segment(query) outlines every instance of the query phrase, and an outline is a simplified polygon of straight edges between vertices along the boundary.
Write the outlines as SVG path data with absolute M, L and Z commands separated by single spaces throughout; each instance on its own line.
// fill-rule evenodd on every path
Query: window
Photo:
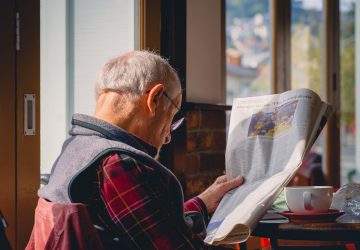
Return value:
M 323 12 L 323 0 L 317 0 L 307 1 L 301 0 L 292 0 L 291 3 L 291 86 L 293 89 L 300 88 L 308 88 L 314 90 L 318 95 L 323 97 L 323 75 L 322 71 L 323 59 L 323 46 L 324 42 L 323 31 L 324 27 Z
M 61 145 L 68 135 L 68 131 L 70 127 L 70 120 L 73 113 L 93 114 L 95 107 L 95 95 L 94 90 L 100 68 L 110 58 L 135 48 L 137 29 L 137 1 L 129 0 L 111 0 L 107 1 L 85 0 L 55 1 L 41 0 L 41 92 L 41 173 L 49 173 L 52 165 L 61 150 Z
M 316 92 L 320 97 L 324 98 L 324 92 L 323 65 L 324 29 L 324 15 L 323 0 L 291 0 L 291 82 L 291 89 L 304 88 L 309 88 Z M 324 153 L 325 133 L 324 130 L 316 141 L 311 150 L 321 155 L 323 168 L 325 171 L 325 160 Z
M 360 53 L 355 50 L 357 44 L 356 37 L 360 37 L 356 32 L 355 15 L 360 8 L 356 6 L 356 0 L 339 0 L 339 7 L 336 1 L 310 0 L 271 0 L 267 1 L 233 0 L 226 0 L 226 52 L 227 74 L 227 104 L 231 106 L 233 97 L 258 95 L 270 93 L 270 88 L 274 91 L 281 91 L 293 88 L 310 88 L 319 94 L 324 100 L 328 100 L 334 106 L 336 117 L 328 122 L 328 130 L 323 132 L 312 149 L 323 155 L 323 163 L 331 184 L 336 185 L 360 180 L 360 150 L 356 150 L 356 142 L 360 140 L 360 136 L 356 132 L 356 112 L 360 113 L 360 104 L 355 97 L 356 89 L 359 89 L 359 77 L 355 77 L 355 57 L 359 57 Z M 258 60 L 247 60 L 255 55 Z M 337 20 L 338 9 L 340 11 L 339 22 Z M 264 60 L 260 60 L 260 55 L 264 55 Z M 337 86 L 338 82 L 340 87 L 340 95 Z M 274 86 L 269 86 L 272 79 Z M 275 64 L 270 66 L 270 60 Z
M 356 146 L 355 103 L 355 14 L 356 0 L 341 0 L 340 3 L 340 87 L 341 85 L 340 100 L 341 105 L 340 108 L 340 131 L 341 153 L 340 155 L 341 165 L 340 179 L 342 184 L 355 181 L 360 181 L 357 176 L 355 171 L 356 169 L 356 155 L 355 150 Z
M 271 29 L 270 0 L 248 0 L 242 1 L 230 0 L 226 0 L 226 70 L 227 74 L 226 79 L 227 98 L 226 103 L 231 105 L 234 97 L 240 97 L 261 95 L 270 93 L 270 64 L 271 48 L 270 43 L 271 39 Z

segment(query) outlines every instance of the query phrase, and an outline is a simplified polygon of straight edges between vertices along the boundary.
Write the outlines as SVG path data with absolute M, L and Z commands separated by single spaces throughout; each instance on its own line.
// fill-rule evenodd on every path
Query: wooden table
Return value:
M 270 238 L 271 243 L 273 248 L 277 249 L 278 245 L 277 239 L 292 240 L 302 240 L 325 241 L 334 241 L 351 242 L 355 243 L 356 249 L 360 249 L 360 223 L 338 223 L 334 222 L 322 223 L 305 223 L 297 224 L 289 222 L 287 223 L 279 223 L 271 222 L 273 223 L 265 222 L 267 223 L 260 222 L 252 233 L 252 236 Z

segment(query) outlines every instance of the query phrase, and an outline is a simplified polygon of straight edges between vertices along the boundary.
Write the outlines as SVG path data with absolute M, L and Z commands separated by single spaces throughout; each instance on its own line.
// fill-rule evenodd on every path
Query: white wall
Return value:
M 187 0 L 187 64 L 186 71 L 187 79 L 186 94 L 188 102 L 220 104 L 225 104 L 226 99 L 225 92 L 226 88 L 225 77 L 225 47 L 224 26 L 221 8 L 222 0 Z
M 101 67 L 108 59 L 135 48 L 135 7 L 136 1 L 132 0 L 41 0 L 41 174 L 50 172 L 52 164 L 60 152 L 62 144 L 68 135 L 72 113 L 78 113 L 93 114 L 95 106 L 95 83 L 98 78 L 98 73 Z

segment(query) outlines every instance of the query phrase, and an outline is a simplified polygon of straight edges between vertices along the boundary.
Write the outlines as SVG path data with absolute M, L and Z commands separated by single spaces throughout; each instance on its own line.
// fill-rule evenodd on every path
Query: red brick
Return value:
M 194 152 L 205 151 L 211 149 L 211 148 L 214 143 L 214 136 L 212 132 L 188 132 L 187 135 L 187 152 L 191 153 Z
M 187 130 L 198 129 L 200 126 L 200 111 L 196 110 L 194 111 L 189 111 L 186 116 L 186 122 Z
M 216 132 L 218 131 L 214 132 L 213 133 L 213 138 L 214 136 L 213 142 L 214 142 L 211 148 L 212 150 L 219 151 L 225 151 L 226 147 L 226 133 L 225 131 L 221 132 Z
M 211 111 L 207 110 L 203 110 L 202 112 L 201 110 L 201 117 L 200 128 L 203 129 L 224 129 L 225 131 L 226 125 L 226 118 L 225 111 L 221 111 L 217 110 Z
M 222 173 L 225 169 L 225 153 L 201 153 L 200 156 L 200 169 L 201 173 L 206 173 L 210 171 L 213 172 Z
M 184 168 L 184 174 L 187 175 L 194 175 L 199 173 L 200 167 L 199 160 L 199 156 L 198 154 L 194 154 L 192 155 L 187 155 L 186 158 L 186 165 Z
M 186 178 L 184 185 L 184 191 L 186 199 L 191 198 L 201 193 L 202 192 L 214 182 L 217 176 L 215 175 L 201 175 L 203 176 L 199 176 L 191 178 Z
M 197 132 L 188 132 L 187 135 L 187 152 L 189 153 L 207 151 L 225 151 L 226 145 L 226 134 L 224 130 L 224 132 L 218 131 L 201 131 Z

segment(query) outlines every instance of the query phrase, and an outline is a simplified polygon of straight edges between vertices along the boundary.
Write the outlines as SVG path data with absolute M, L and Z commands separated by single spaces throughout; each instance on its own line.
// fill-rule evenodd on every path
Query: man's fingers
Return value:
M 244 178 L 241 176 L 237 176 L 237 177 L 233 179 L 223 183 L 223 184 L 225 191 L 226 192 L 239 186 L 244 182 Z
M 214 182 L 218 184 L 225 183 L 227 180 L 227 176 L 225 175 L 224 175 L 217 177 L 216 181 Z

